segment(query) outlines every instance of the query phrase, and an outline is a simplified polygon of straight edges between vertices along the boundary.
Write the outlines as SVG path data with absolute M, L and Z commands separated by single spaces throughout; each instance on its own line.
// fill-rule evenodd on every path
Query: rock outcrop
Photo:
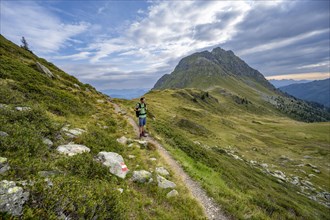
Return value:
M 39 71 L 44 74 L 50 78 L 53 78 L 54 76 L 54 74 L 46 67 L 38 62 L 36 62 L 36 65 Z
M 10 181 L 4 180 L 0 182 L 0 212 L 8 213 L 14 216 L 20 216 L 22 213 L 23 206 L 26 201 L 28 200 L 29 196 L 29 192 L 24 192 L 24 191 L 22 187 L 18 187 L 14 181 Z

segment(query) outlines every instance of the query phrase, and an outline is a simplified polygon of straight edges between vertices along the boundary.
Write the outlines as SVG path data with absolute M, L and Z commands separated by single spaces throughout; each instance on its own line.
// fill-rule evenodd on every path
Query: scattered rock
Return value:
M 174 189 L 172 190 L 168 193 L 167 193 L 166 197 L 168 198 L 178 196 L 178 194 L 179 194 L 177 190 Z
M 135 155 L 128 155 L 129 160 L 130 159 L 134 159 L 135 157 Z
M 194 144 L 201 145 L 201 143 L 197 141 L 193 141 Z
M 14 108 L 18 111 L 29 111 L 32 109 L 29 107 L 16 107 Z
M 123 137 L 117 139 L 117 142 L 122 143 L 120 144 L 126 145 L 128 140 L 125 136 L 121 136 Z
M 158 159 L 151 157 L 153 158 L 149 158 L 150 161 L 156 161 Z
M 292 179 L 291 183 L 295 185 L 299 185 L 300 183 L 299 177 L 295 176 L 292 178 Z
M 175 188 L 176 186 L 176 184 L 170 181 L 159 175 L 157 175 L 157 177 L 158 187 L 163 188 Z
M 324 192 L 322 193 L 325 199 L 329 201 L 330 201 L 330 193 L 328 192 Z
M 311 178 L 315 177 L 317 176 L 313 174 L 309 174 L 308 177 Z
M 313 167 L 311 168 L 317 169 L 318 167 L 312 164 L 309 163 L 305 165 L 311 167 Z
M 273 176 L 281 180 L 286 181 L 286 175 L 281 171 L 278 170 L 274 171 L 272 174 L 271 172 L 272 176 Z
M 269 167 L 268 164 L 264 163 L 259 165 L 264 168 L 268 168 Z
M 43 73 L 50 78 L 53 78 L 54 76 L 54 74 L 46 67 L 38 62 L 36 62 L 36 65 L 39 71 Z
M 321 173 L 321 171 L 317 169 L 313 169 L 313 172 L 317 173 Z
M 85 130 L 79 128 L 75 128 L 73 129 L 69 129 L 66 133 L 66 135 L 74 138 L 86 132 Z
M 83 145 L 75 144 L 69 143 L 71 144 L 63 145 L 58 146 L 57 151 L 60 153 L 65 154 L 69 156 L 74 156 L 72 155 L 80 154 L 86 152 L 90 152 L 90 149 L 87 147 Z
M 169 172 L 163 167 L 156 167 L 156 170 L 155 171 L 161 175 L 165 176 L 169 175 Z
M 312 157 L 308 155 L 307 155 L 302 158 L 306 159 L 312 159 Z
M 44 177 L 50 177 L 55 176 L 61 173 L 58 171 L 39 171 L 38 174 L 39 176 Z
M 133 140 L 142 146 L 145 147 L 147 147 L 148 142 L 147 141 L 139 140 Z
M 256 165 L 257 163 L 257 161 L 251 160 L 250 161 L 250 162 L 252 165 Z
M 101 99 L 99 99 L 98 98 L 97 103 L 105 103 L 105 101 Z
M 152 176 L 153 175 L 149 172 L 145 170 L 141 170 L 139 171 L 135 171 L 133 172 L 132 181 L 135 182 L 144 183 L 148 181 L 150 181 L 150 180 Z
M 75 84 L 72 85 L 78 89 L 80 89 L 80 86 L 79 85 L 75 83 Z
M 288 161 L 292 161 L 292 159 L 285 155 L 281 155 L 280 158 L 280 160 Z
M 44 180 L 47 184 L 48 187 L 53 187 L 53 183 L 49 178 L 45 178 Z
M 9 166 L 7 158 L 3 157 L 0 157 L 0 174 L 2 174 L 9 170 L 10 168 L 10 166 Z
M 7 107 L 7 105 L 5 104 L 0 104 L 0 109 L 8 108 Z
M 8 133 L 1 131 L 0 132 L 0 137 L 5 137 L 9 136 Z
M 47 138 L 43 138 L 42 140 L 44 144 L 48 146 L 49 148 L 53 146 L 53 142 L 49 139 Z
M 117 191 L 120 191 L 118 192 L 123 193 L 124 190 L 122 188 L 118 188 Z
M 22 187 L 20 187 L 16 186 L 16 183 L 12 181 L 2 180 L 0 183 L 0 212 L 6 212 L 14 216 L 20 216 L 22 213 L 23 206 L 26 201 L 28 200 L 29 196 L 29 192 L 24 192 Z
M 124 179 L 129 170 L 128 169 L 124 162 L 124 160 L 122 156 L 116 153 L 112 152 L 99 152 L 97 156 L 97 160 L 99 160 L 104 165 L 108 167 L 110 167 L 110 173 L 111 173 L 119 177 Z

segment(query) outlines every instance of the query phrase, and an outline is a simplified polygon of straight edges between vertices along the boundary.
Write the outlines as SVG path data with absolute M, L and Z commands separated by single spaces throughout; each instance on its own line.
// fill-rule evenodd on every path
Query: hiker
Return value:
M 139 126 L 140 138 L 142 137 L 146 137 L 146 135 L 144 131 L 144 127 L 146 124 L 146 120 L 147 106 L 145 102 L 145 97 L 141 97 L 140 100 L 140 101 L 135 107 L 136 115 L 139 119 Z

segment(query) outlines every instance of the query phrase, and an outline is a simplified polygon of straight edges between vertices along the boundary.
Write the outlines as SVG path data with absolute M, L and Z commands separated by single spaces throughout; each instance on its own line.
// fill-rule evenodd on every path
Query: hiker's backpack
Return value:
M 140 115 L 140 111 L 135 111 L 136 113 L 136 117 L 139 117 Z M 146 108 L 147 104 L 145 102 L 144 104 L 144 108 Z M 140 109 L 141 107 L 141 103 L 138 103 L 139 107 Z

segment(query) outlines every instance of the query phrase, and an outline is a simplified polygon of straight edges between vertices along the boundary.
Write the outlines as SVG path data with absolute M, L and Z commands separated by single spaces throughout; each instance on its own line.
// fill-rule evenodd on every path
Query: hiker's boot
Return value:
M 142 132 L 141 134 L 140 132 L 139 138 L 141 139 L 143 136 Z
M 143 132 L 142 131 L 142 136 L 145 137 L 147 137 L 147 135 Z

